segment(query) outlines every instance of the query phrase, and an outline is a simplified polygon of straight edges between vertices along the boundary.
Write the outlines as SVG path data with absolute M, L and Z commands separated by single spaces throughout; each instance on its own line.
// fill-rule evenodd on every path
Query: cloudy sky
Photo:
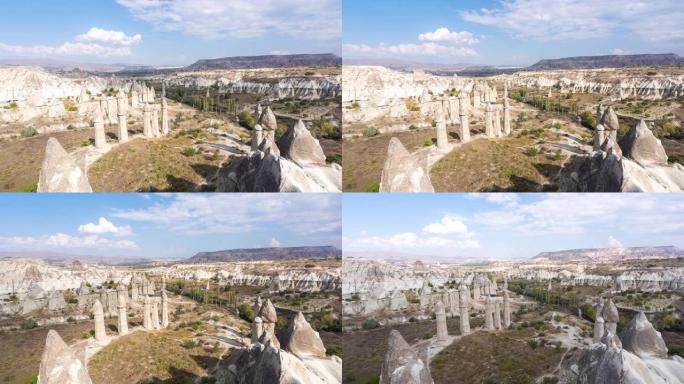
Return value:
M 391 0 L 343 0 L 343 54 L 345 58 L 390 58 L 433 63 L 472 63 L 496 65 L 529 65 L 541 59 L 585 55 L 649 53 L 673 53 L 684 55 L 684 4 L 681 0 L 482 0 L 425 0 L 421 1 Z
M 343 194 L 343 252 L 389 255 L 393 253 L 436 256 L 445 260 L 456 260 L 464 258 L 507 259 L 523 259 L 532 257 L 540 252 L 581 248 L 673 245 L 684 249 L 684 201 L 675 194 L 457 194 L 438 193 L 434 194 Z
M 3 3 L 0 18 L 0 59 L 35 58 L 92 63 L 125 63 L 155 65 L 188 65 L 199 59 L 231 56 L 288 53 L 340 53 L 341 16 L 339 0 L 75 0 L 23 0 Z
M 340 194 L 140 194 L 136 193 L 56 194 L 5 194 L 0 195 L 3 213 L 0 217 L 0 251 L 48 251 L 73 254 L 105 256 L 129 256 L 151 258 L 188 258 L 197 252 L 227 249 L 277 246 L 326 245 L 341 246 Z

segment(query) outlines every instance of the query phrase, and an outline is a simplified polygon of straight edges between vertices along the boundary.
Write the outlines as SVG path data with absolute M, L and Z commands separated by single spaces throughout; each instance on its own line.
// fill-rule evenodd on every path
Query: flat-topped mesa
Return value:
M 643 312 L 639 312 L 622 331 L 620 335 L 623 348 L 643 358 L 653 356 L 663 358 L 668 358 L 668 349 L 660 333 L 653 326 L 649 321 Z
M 152 111 L 151 107 L 149 103 L 145 103 L 143 107 L 143 135 L 148 138 L 153 137 L 152 124 Z
M 37 382 L 39 384 L 93 384 L 89 376 L 85 359 L 85 353 L 80 354 L 66 344 L 56 331 L 51 329 L 47 334 L 45 347 L 41 359 Z
M 460 128 L 459 135 L 462 142 L 466 143 L 470 141 L 469 119 L 468 112 L 469 107 L 468 104 L 468 96 L 462 92 L 458 99 L 459 105 L 459 112 Z
M 435 124 L 437 147 L 440 149 L 446 149 L 448 146 L 447 128 L 446 123 L 445 112 L 443 107 L 443 103 L 439 103 L 437 107 L 436 120 L 436 126 Z
M 92 192 L 92 188 L 89 183 L 84 158 L 77 158 L 68 154 L 55 137 L 50 137 L 47 142 L 44 159 L 41 167 L 37 189 L 38 192 Z
M 100 105 L 97 105 L 95 109 L 94 124 L 94 144 L 96 148 L 100 149 L 105 147 L 106 143 L 106 139 L 104 127 L 103 113 Z
M 486 103 L 485 108 L 485 135 L 489 138 L 491 138 L 496 137 L 496 133 L 494 131 L 493 118 L 493 108 L 491 104 L 490 103 Z
M 289 159 L 302 166 L 309 165 L 319 165 L 324 166 L 326 163 L 326 157 L 318 140 L 313 137 L 301 118 L 297 123 L 290 127 L 282 137 L 277 142 L 282 157 Z
M 411 154 L 406 149 L 396 137 L 390 139 L 387 156 L 382 172 L 379 192 L 435 192 L 430 180 L 429 175 L 425 169 L 419 165 L 418 160 Z
M 388 346 L 382 366 L 379 384 L 433 384 L 434 382 L 429 372 L 429 367 L 426 365 L 424 360 L 419 357 L 417 352 L 412 349 L 406 342 L 397 330 L 391 330 L 388 340 Z
M 448 333 L 446 321 L 446 316 L 445 309 L 444 305 L 441 300 L 437 299 L 435 314 L 436 318 L 436 326 L 437 342 L 444 343 L 448 341 Z
M 94 318 L 94 336 L 96 341 L 102 341 L 106 340 L 106 334 L 104 320 L 104 314 L 103 307 L 100 300 L 96 300 L 93 306 L 93 311 L 92 311 Z
M 282 334 L 281 341 L 282 349 L 286 350 L 300 357 L 312 356 L 322 358 L 326 358 L 326 350 L 318 332 L 313 329 L 301 312 L 299 312 L 289 320 Z
M 257 123 L 262 126 L 264 131 L 264 135 L 268 138 L 273 142 L 276 142 L 275 137 L 275 132 L 277 129 L 277 122 L 276 117 L 269 105 L 268 105 L 261 114 L 259 118 Z
M 641 119 L 638 124 L 631 128 L 627 134 L 619 142 L 625 156 L 643 165 L 655 164 L 656 165 L 668 165 L 668 157 L 660 140 L 656 138 L 648 127 L 645 121 Z

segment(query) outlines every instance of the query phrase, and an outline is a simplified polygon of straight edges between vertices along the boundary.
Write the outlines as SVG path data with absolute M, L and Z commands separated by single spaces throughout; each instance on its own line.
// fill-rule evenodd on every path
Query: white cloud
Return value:
M 381 56 L 381 55 L 420 56 L 425 55 L 432 56 L 455 57 L 463 57 L 476 56 L 477 52 L 473 48 L 447 46 L 434 43 L 387 45 L 382 43 L 374 47 L 363 44 L 343 44 L 343 50 L 348 52 L 359 53 L 370 53 Z
M 186 34 L 211 39 L 231 37 L 232 38 L 251 38 L 268 34 L 293 36 L 298 38 L 313 39 L 337 39 L 341 34 L 341 6 L 339 0 L 217 0 L 116 0 L 119 4 L 125 7 L 136 17 L 165 30 L 180 31 Z
M 280 248 L 279 247 L 281 246 L 281 242 L 274 238 L 272 238 L 269 243 L 270 247 Z
M 438 222 L 432 223 L 424 227 L 422 231 L 425 233 L 428 233 L 438 235 L 456 234 L 465 235 L 469 234 L 468 228 L 461 218 L 449 216 L 445 216 Z
M 623 248 L 623 244 L 618 240 L 612 236 L 609 236 L 608 241 L 608 246 L 611 248 Z
M 130 226 L 117 226 L 103 217 L 100 217 L 97 224 L 91 223 L 84 224 L 79 226 L 78 229 L 79 232 L 89 234 L 101 234 L 110 233 L 115 234 L 119 236 L 124 236 L 131 235 L 132 231 Z
M 616 35 L 624 30 L 647 41 L 666 41 L 677 42 L 684 38 L 684 8 L 679 0 L 662 0 L 655 2 L 648 2 L 641 0 L 623 0 L 617 5 L 614 0 L 510 0 L 501 2 L 501 7 L 485 8 L 475 11 L 465 11 L 461 13 L 463 19 L 470 22 L 498 27 L 521 38 L 531 38 L 539 40 L 586 39 Z
M 442 250 L 447 247 L 451 249 L 466 249 L 479 248 L 479 242 L 474 239 L 466 239 L 458 240 L 436 236 L 422 236 L 412 232 L 405 232 L 396 234 L 379 236 L 361 236 L 357 238 L 348 239 L 346 245 L 351 250 L 401 250 L 405 251 L 410 250 L 417 251 L 421 251 L 438 248 Z
M 423 33 L 418 36 L 419 41 L 436 42 L 445 42 L 455 44 L 464 44 L 471 45 L 477 43 L 478 39 L 473 36 L 473 34 L 467 31 L 455 32 L 457 31 L 449 31 L 449 29 L 445 27 L 441 27 L 432 32 Z
M 100 42 L 108 44 L 127 46 L 139 44 L 142 40 L 142 37 L 139 33 L 131 36 L 126 35 L 124 32 L 110 30 L 106 30 L 95 27 L 92 27 L 87 33 L 76 36 L 75 40 L 81 42 Z
M 119 57 L 130 56 L 132 53 L 130 47 L 110 47 L 92 43 L 79 43 L 67 42 L 58 46 L 46 46 L 42 45 L 28 46 L 8 45 L 10 44 L 0 43 L 0 51 L 2 51 L 18 55 L 31 55 L 50 56 L 54 55 L 65 56 L 90 56 L 113 57 Z
M 625 51 L 622 49 L 618 48 L 614 48 L 613 50 L 612 48 L 611 54 L 616 55 L 621 55 L 625 54 Z
M 114 211 L 113 217 L 156 224 L 171 231 L 187 234 L 228 233 L 241 233 L 275 225 L 286 226 L 290 230 L 302 235 L 317 236 L 325 235 L 339 239 L 341 235 L 341 207 L 340 198 L 334 194 L 279 194 L 275 195 L 263 194 L 215 194 L 203 195 L 180 194 L 170 195 L 169 199 L 141 209 Z
M 85 248 L 108 249 L 137 249 L 138 245 L 134 242 L 129 240 L 112 240 L 100 237 L 96 235 L 91 235 L 78 237 L 62 233 L 58 233 L 53 235 L 46 235 L 38 237 L 31 237 L 33 236 L 23 237 L 18 236 L 12 237 L 0 237 L 0 241 L 6 245 L 11 246 L 37 248 Z

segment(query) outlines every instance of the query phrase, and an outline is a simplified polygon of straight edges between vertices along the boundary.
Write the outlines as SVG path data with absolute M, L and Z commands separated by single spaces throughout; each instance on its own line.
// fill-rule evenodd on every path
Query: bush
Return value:
M 63 103 L 65 110 L 69 112 L 74 112 L 78 111 L 78 106 L 73 102 L 69 100 L 65 100 Z
M 535 349 L 538 347 L 538 342 L 535 340 L 529 340 L 527 343 L 530 348 Z
M 354 109 L 360 109 L 360 103 L 358 101 L 354 101 L 353 103 L 352 101 L 351 108 Z
M 21 329 L 24 330 L 28 330 L 37 327 L 37 324 L 33 319 L 29 318 L 28 319 L 24 319 L 20 324 Z
M 581 117 L 581 124 L 586 127 L 591 129 L 595 129 L 597 124 L 596 118 L 593 116 L 592 112 L 587 110 L 582 113 L 580 117 Z
M 426 147 L 434 145 L 433 144 L 433 140 L 430 138 L 429 138 L 425 140 L 423 145 Z
M 197 347 L 198 345 L 198 344 L 195 340 L 189 339 L 191 340 L 187 340 L 182 343 L 182 346 L 187 349 L 191 349 Z
M 238 116 L 240 125 L 251 130 L 252 128 L 253 130 L 256 123 L 253 116 L 252 115 L 249 111 L 245 110 L 241 112 L 240 112 Z
M 287 127 L 284 123 L 278 123 L 277 126 L 277 128 L 275 132 L 275 139 L 277 140 L 283 136 L 287 131 L 288 128 Z
M 84 331 L 81 335 L 81 339 L 87 339 L 91 337 L 91 335 L 90 331 Z
M 373 137 L 378 135 L 379 133 L 378 129 L 374 127 L 370 126 L 372 127 L 368 127 L 364 130 L 363 135 L 366 137 Z
M 366 330 L 370 330 L 378 328 L 380 325 L 376 320 L 372 319 L 367 319 L 369 320 L 364 321 L 362 325 L 362 328 Z
M 22 383 L 24 384 L 37 384 L 38 379 L 38 375 L 36 374 L 34 374 L 31 376 Z
M 372 193 L 375 192 L 379 192 L 380 184 L 379 182 L 375 182 L 371 184 L 363 191 L 366 192 Z
M 525 152 L 525 154 L 531 157 L 537 156 L 538 152 L 538 149 L 535 147 L 529 147 Z
M 283 329 L 286 326 L 287 322 L 287 320 L 282 316 L 277 316 L 276 329 L 281 330 L 279 329 Z
M 21 131 L 21 136 L 24 137 L 31 137 L 36 135 L 37 133 L 37 132 L 34 128 L 30 127 L 28 128 L 26 128 Z
M 183 148 L 182 154 L 188 157 L 191 157 L 197 154 L 197 149 L 196 149 L 193 147 L 188 147 L 184 149 Z
M 29 192 L 27 193 L 37 192 L 37 182 L 33 182 L 23 189 L 23 192 Z
M 240 318 L 249 322 L 253 322 L 256 315 L 251 305 L 247 303 L 243 303 L 238 307 L 239 313 Z

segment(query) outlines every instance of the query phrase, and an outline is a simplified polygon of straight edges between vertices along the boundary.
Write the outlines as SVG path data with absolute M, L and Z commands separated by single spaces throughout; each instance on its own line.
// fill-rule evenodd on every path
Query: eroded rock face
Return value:
M 78 159 L 74 156 L 69 155 L 55 138 L 50 137 L 48 141 L 44 158 L 40 173 L 38 185 L 38 192 L 92 192 L 92 189 L 88 181 L 87 172 L 85 168 L 85 159 Z
M 310 164 L 321 165 L 325 165 L 326 157 L 318 141 L 314 138 L 306 127 L 302 120 L 298 120 L 296 124 L 288 129 L 288 131 L 278 140 L 277 144 L 281 151 L 281 155 L 291 160 L 300 165 Z
M 300 357 L 307 356 L 314 356 L 324 358 L 326 350 L 319 335 L 310 325 L 302 313 L 298 311 L 298 314 L 290 319 L 283 333 L 282 342 L 282 348 Z
M 269 298 L 262 306 L 258 314 L 258 315 L 265 322 L 277 323 L 277 314 L 275 308 Z
M 43 353 L 40 366 L 37 384 L 91 384 L 92 382 L 88 374 L 85 359 L 85 353 L 81 357 L 71 348 L 65 343 L 56 331 L 50 330 L 47 335 L 46 344 Z
M 429 370 L 424 361 L 419 358 L 417 352 L 412 349 L 406 342 L 398 331 L 392 330 L 389 336 L 388 347 L 382 367 L 380 379 L 380 384 L 432 384 L 433 380 L 430 375 Z
M 627 350 L 641 357 L 657 356 L 666 359 L 668 350 L 661 335 L 652 325 L 648 320 L 643 312 L 639 312 L 630 322 L 620 335 L 623 347 Z
M 380 192 L 435 192 L 429 178 L 429 175 L 425 169 L 418 164 L 418 160 L 411 154 L 406 149 L 395 136 L 390 141 L 387 156 L 382 173 L 380 187 Z
M 624 155 L 632 159 L 640 164 L 648 164 L 667 165 L 668 157 L 662 145 L 660 140 L 656 138 L 648 127 L 643 119 L 631 129 L 625 137 L 620 141 L 620 145 L 624 150 Z

